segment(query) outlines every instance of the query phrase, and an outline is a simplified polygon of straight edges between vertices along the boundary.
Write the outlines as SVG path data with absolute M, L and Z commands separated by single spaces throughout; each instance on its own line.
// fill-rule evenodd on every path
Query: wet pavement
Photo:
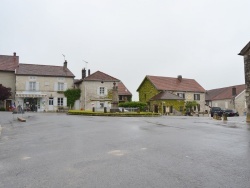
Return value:
M 245 117 L 229 117 L 227 122 L 206 117 L 172 117 L 174 116 L 128 118 L 124 117 L 101 117 L 69 116 L 65 114 L 41 113 L 27 113 L 22 116 L 28 121 L 19 123 L 16 119 L 18 115 L 13 115 L 8 112 L 0 112 L 0 124 L 2 128 L 2 133 L 0 137 L 0 187 L 8 188 L 23 187 L 108 187 L 214 187 L 238 187 L 250 188 L 250 125 L 245 122 Z

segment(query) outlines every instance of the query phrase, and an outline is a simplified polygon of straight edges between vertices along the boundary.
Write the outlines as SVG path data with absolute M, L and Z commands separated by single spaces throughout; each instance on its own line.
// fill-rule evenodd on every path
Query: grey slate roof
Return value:
M 43 76 L 49 76 L 58 77 L 56 76 L 65 77 L 74 77 L 74 75 L 68 68 L 64 68 L 63 66 L 42 65 L 30 64 L 19 64 L 19 65 L 16 72 L 17 75 L 26 75 Z
M 150 99 L 151 101 L 154 100 L 183 100 L 185 99 L 178 96 L 167 91 L 163 91 L 161 92 Z

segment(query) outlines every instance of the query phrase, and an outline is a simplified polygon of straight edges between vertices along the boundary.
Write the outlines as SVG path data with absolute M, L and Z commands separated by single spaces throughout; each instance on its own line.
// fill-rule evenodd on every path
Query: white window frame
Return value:
M 64 83 L 60 82 L 58 82 L 58 91 L 64 91 Z
M 183 93 L 177 93 L 177 96 L 181 97 L 181 98 L 185 99 L 185 93 L 181 92 Z
M 36 91 L 36 82 L 30 81 L 29 84 L 29 91 Z
M 59 98 L 61 97 L 57 98 L 57 105 L 59 106 L 63 106 L 63 98 Z
M 99 87 L 99 95 L 105 95 L 105 87 Z
M 194 94 L 194 100 L 200 101 L 200 94 Z

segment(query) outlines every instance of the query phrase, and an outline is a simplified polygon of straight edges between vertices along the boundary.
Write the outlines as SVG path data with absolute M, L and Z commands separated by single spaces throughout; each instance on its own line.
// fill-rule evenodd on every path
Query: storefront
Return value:
M 20 105 L 24 111 L 41 112 L 43 112 L 46 108 L 46 94 L 38 93 L 16 93 L 16 106 L 18 106 Z

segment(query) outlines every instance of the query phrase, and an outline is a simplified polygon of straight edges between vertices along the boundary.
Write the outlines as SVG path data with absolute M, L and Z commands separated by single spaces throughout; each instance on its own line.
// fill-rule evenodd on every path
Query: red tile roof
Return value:
M 151 101 L 154 100 L 185 100 L 185 99 L 173 94 L 166 91 L 163 91 L 161 92 L 150 99 Z
M 130 92 L 122 82 L 119 82 L 118 85 L 118 94 L 121 95 L 127 95 L 132 96 L 131 92 Z
M 14 56 L 16 55 L 12 56 L 4 55 L 0 55 L 0 71 L 15 71 L 15 70 L 17 67 L 19 63 L 19 56 Z
M 241 85 L 229 86 L 229 87 L 214 89 L 206 91 L 206 93 L 205 100 L 209 100 L 209 101 L 213 100 L 217 100 L 232 99 L 232 88 L 236 87 L 236 96 L 238 95 L 245 90 L 246 86 L 247 85 L 243 84 Z
M 51 76 L 55 77 L 59 76 L 66 77 L 74 77 L 74 75 L 67 67 L 65 70 L 63 66 L 57 66 L 45 65 L 27 64 L 19 64 L 19 65 L 16 72 L 17 75 L 22 75 L 47 76 Z
M 96 72 L 90 75 L 85 78 L 84 79 L 84 80 L 89 81 L 102 81 L 113 82 L 117 82 L 121 81 L 119 80 L 118 79 L 111 76 L 100 71 L 96 71 Z
M 144 80 L 147 78 L 155 87 L 157 90 L 164 91 L 174 91 L 199 92 L 205 92 L 205 89 L 198 83 L 193 79 L 182 78 L 181 81 L 177 78 L 168 77 L 156 76 L 149 76 L 148 74 Z M 139 89 L 142 84 L 141 84 L 138 89 Z

